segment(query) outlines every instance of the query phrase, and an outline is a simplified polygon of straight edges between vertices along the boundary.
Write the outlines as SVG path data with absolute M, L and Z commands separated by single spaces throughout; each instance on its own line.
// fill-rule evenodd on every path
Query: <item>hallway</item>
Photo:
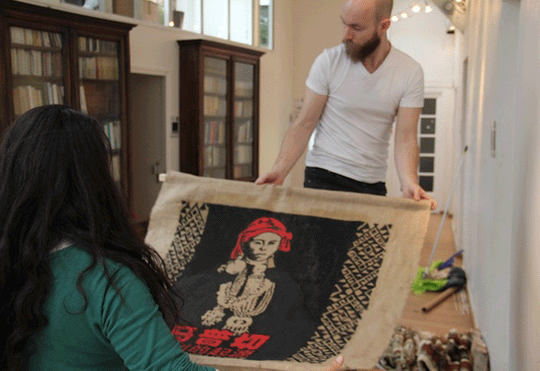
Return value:
M 405 306 L 400 324 L 416 331 L 428 331 L 440 336 L 446 335 L 450 329 L 455 328 L 460 333 L 469 331 L 475 327 L 473 314 L 469 301 L 468 290 L 464 288 L 447 299 L 426 313 L 422 312 L 421 308 L 434 299 L 439 293 L 428 292 L 418 295 L 411 292 Z M 441 234 L 434 257 L 434 261 L 440 260 L 444 261 L 457 251 L 454 245 L 451 216 L 447 215 Z M 425 267 L 429 262 L 430 255 L 433 247 L 442 217 L 442 214 L 431 214 L 428 228 L 420 258 L 420 267 Z M 461 255 L 454 259 L 454 266 L 461 267 L 463 262 Z

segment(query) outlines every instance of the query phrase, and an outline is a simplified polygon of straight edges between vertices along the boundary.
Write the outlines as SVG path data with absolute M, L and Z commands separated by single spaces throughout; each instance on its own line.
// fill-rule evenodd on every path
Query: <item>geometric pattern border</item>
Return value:
M 177 229 L 173 237 L 171 247 L 164 257 L 165 265 L 170 279 L 174 282 L 181 276 L 185 266 L 192 260 L 196 248 L 199 244 L 203 235 L 209 211 L 208 206 L 204 203 L 193 203 L 192 205 L 188 202 L 182 200 L 182 206 L 180 211 L 179 222 Z
M 391 224 L 380 226 L 375 223 L 372 227 L 367 223 L 362 223 L 357 229 L 357 238 L 347 253 L 348 257 L 343 265 L 341 278 L 336 285 L 335 290 L 330 297 L 331 303 L 321 317 L 322 323 L 307 344 L 287 360 L 292 361 L 315 363 L 323 362 L 332 357 L 339 354 L 354 334 L 359 320 L 361 320 L 363 311 L 367 310 L 370 297 L 376 285 L 378 274 L 383 261 L 384 248 L 389 239 Z

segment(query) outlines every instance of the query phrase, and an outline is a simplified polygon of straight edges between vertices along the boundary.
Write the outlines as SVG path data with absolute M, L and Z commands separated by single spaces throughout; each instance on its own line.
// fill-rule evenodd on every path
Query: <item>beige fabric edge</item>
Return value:
M 342 352 L 345 359 L 344 369 L 372 368 L 385 348 L 400 318 L 408 296 L 412 282 L 417 271 L 420 253 L 426 232 L 429 219 L 429 203 L 425 201 L 418 202 L 402 198 L 384 197 L 343 192 L 337 192 L 267 185 L 259 186 L 245 182 L 204 178 L 176 172 L 168 172 L 161 191 L 151 212 L 146 243 L 155 248 L 162 256 L 168 249 L 178 223 L 178 217 L 181 205 L 174 191 L 179 185 L 185 200 L 263 209 L 271 211 L 323 217 L 344 220 L 361 220 L 368 223 L 382 223 L 386 220 L 393 220 L 392 225 L 401 224 L 401 228 L 393 228 L 390 238 L 385 248 L 389 252 L 400 248 L 409 250 L 403 254 L 386 254 L 378 276 L 377 285 L 371 296 L 369 307 L 363 314 L 356 332 Z M 255 370 L 319 370 L 331 364 L 331 359 L 322 364 L 300 363 L 281 361 L 258 361 L 190 355 L 193 360 L 199 363 L 219 368 L 223 371 L 230 369 Z M 290 199 L 304 201 L 291 205 Z M 396 210 L 404 211 L 396 214 Z M 360 348 L 355 344 L 363 344 Z

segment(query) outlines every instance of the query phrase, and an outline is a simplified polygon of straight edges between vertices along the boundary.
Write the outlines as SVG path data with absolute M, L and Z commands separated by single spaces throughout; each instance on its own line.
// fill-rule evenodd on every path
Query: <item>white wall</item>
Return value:
M 287 119 L 280 122 L 282 134 L 284 134 L 291 122 L 289 115 L 294 115 L 294 103 L 298 100 L 303 98 L 306 80 L 312 63 L 317 56 L 323 49 L 338 45 L 341 41 L 341 35 L 342 31 L 340 17 L 343 0 L 296 0 L 287 2 L 292 3 L 292 12 L 294 28 L 291 37 L 293 47 L 291 51 L 293 74 L 291 80 L 292 96 L 291 105 Z M 289 186 L 302 187 L 304 177 L 305 159 L 305 151 L 291 171 L 284 184 Z M 272 165 L 279 151 L 279 146 L 271 148 Z
M 294 74 L 293 69 L 294 47 L 293 37 L 295 30 L 293 16 L 293 2 L 289 0 L 274 0 L 274 49 L 263 56 L 261 60 L 260 118 L 259 155 L 259 174 L 268 171 L 274 163 L 292 111 Z
M 537 71 L 540 64 L 540 23 L 540 3 L 536 0 L 522 0 L 520 12 L 518 52 L 517 56 L 516 93 L 517 110 L 518 114 L 514 129 L 515 133 L 514 155 L 511 164 L 515 169 L 514 180 L 510 183 L 516 195 L 513 206 L 514 213 L 511 245 L 514 264 L 511 273 L 511 301 L 514 305 L 510 309 L 511 325 L 510 341 L 511 346 L 510 363 L 517 370 L 537 370 L 540 363 L 540 270 L 540 236 L 539 231 L 540 199 L 539 195 L 540 183 L 540 91 L 540 76 Z M 508 1 L 507 6 L 516 7 L 517 1 Z
M 513 294 L 515 288 L 512 284 L 515 272 L 514 261 L 518 247 L 514 241 L 513 219 L 520 210 L 515 208 L 514 193 L 518 190 L 513 183 L 516 178 L 515 166 L 527 157 L 514 157 L 514 132 L 522 130 L 523 124 L 516 119 L 516 95 L 519 88 L 516 84 L 517 69 L 516 60 L 518 40 L 518 28 L 519 2 L 499 0 L 477 0 L 470 3 L 469 23 L 466 30 L 468 63 L 468 81 L 466 95 L 465 140 L 469 146 L 469 152 L 466 159 L 463 186 L 460 190 L 461 202 L 455 213 L 454 222 L 458 224 L 459 238 L 465 249 L 465 263 L 468 276 L 468 285 L 475 317 L 488 346 L 492 370 L 532 370 L 538 367 L 518 367 L 513 358 L 515 344 L 520 343 L 520 335 L 512 330 Z M 497 130 L 492 147 L 492 128 L 495 121 Z

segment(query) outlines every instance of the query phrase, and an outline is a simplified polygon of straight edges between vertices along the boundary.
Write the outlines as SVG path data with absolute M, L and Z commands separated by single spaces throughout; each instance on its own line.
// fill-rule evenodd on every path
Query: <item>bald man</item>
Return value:
M 417 125 L 423 104 L 424 88 L 423 70 L 419 64 L 410 57 L 392 46 L 386 35 L 391 23 L 392 0 L 345 0 L 341 15 L 344 30 L 342 44 L 324 51 L 315 59 L 307 79 L 303 104 L 297 119 L 289 128 L 283 141 L 280 152 L 271 170 L 257 179 L 256 184 L 281 184 L 305 149 L 315 128 L 314 145 L 307 153 L 304 187 L 385 195 L 387 191 L 385 183 L 390 135 L 395 120 L 395 163 L 403 196 L 416 200 L 428 199 L 433 210 L 438 205 L 419 185 L 417 172 L 419 157 L 417 134 Z

